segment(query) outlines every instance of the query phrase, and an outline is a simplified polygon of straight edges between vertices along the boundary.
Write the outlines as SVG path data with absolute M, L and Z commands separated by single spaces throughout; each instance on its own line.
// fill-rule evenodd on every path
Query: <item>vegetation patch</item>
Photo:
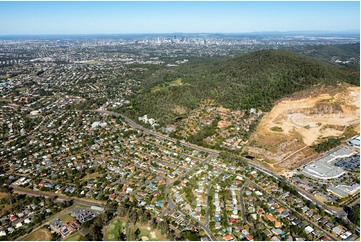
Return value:
M 200 238 L 199 234 L 192 231 L 186 231 L 182 233 L 182 234 L 186 240 L 193 241 L 200 241 Z
M 329 150 L 341 144 L 341 138 L 330 138 L 316 145 L 311 146 L 317 153 L 321 153 Z
M 205 125 L 194 135 L 189 137 L 187 140 L 189 142 L 200 145 L 207 146 L 203 141 L 204 139 L 215 134 L 217 125 L 220 120 L 220 117 L 217 117 L 212 123 L 211 125 Z
M 158 92 L 163 90 L 167 90 L 170 87 L 175 87 L 184 85 L 184 83 L 183 83 L 181 78 L 177 78 L 176 80 L 169 82 L 164 82 L 160 84 L 159 84 L 151 89 L 151 92 Z
M 270 130 L 276 132 L 283 132 L 283 129 L 282 128 L 278 126 L 273 126 L 275 127 L 271 127 Z
M 349 220 L 353 223 L 359 226 L 360 226 L 360 207 L 358 206 L 354 206 L 348 215 Z

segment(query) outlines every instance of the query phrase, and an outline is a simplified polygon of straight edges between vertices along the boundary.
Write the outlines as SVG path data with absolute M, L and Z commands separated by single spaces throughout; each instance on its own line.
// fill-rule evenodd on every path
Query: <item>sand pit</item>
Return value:
M 143 236 L 141 237 L 142 241 L 148 241 L 150 239 L 146 236 Z
M 323 138 L 332 136 L 337 137 L 342 136 L 347 127 L 352 126 L 354 130 L 359 133 L 360 129 L 360 94 L 360 88 L 346 84 L 335 88 L 328 92 L 326 88 L 320 93 L 310 91 L 308 97 L 303 96 L 299 98 L 284 99 L 277 103 L 270 112 L 265 115 L 258 126 L 256 131 L 251 137 L 249 147 L 245 147 L 249 152 L 266 160 L 270 163 L 277 164 L 279 168 L 294 168 L 295 164 L 299 165 L 302 164 L 301 160 L 307 161 L 307 157 L 314 155 L 314 152 L 308 147 L 317 143 Z
M 151 233 L 150 231 L 151 238 L 154 239 L 156 238 L 156 234 L 153 230 Z

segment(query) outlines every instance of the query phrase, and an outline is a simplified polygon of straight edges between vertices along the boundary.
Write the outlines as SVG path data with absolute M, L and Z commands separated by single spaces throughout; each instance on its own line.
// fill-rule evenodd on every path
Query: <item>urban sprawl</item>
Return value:
M 194 57 L 232 55 L 263 48 L 276 48 L 329 43 L 353 43 L 353 39 L 312 38 L 296 36 L 273 38 L 253 37 L 175 36 L 98 37 L 73 37 L 33 39 L 0 39 L 0 141 L 0 200 L 0 240 L 30 239 L 33 232 L 42 231 L 48 240 L 84 240 L 98 236 L 95 231 L 97 227 L 105 240 L 235 240 L 358 240 L 359 228 L 349 222 L 342 206 L 359 204 L 360 176 L 359 136 L 355 136 L 302 167 L 288 172 L 288 177 L 279 176 L 247 159 L 234 160 L 218 151 L 201 147 L 168 136 L 166 127 L 160 127 L 150 114 L 131 120 L 114 109 L 129 105 L 131 95 L 138 91 L 144 72 L 154 65 L 176 68 Z M 220 129 L 230 126 L 234 117 L 242 113 L 224 113 L 219 124 Z M 239 140 L 224 130 L 227 141 L 223 144 L 230 149 L 239 149 Z M 241 121 L 244 128 L 262 115 L 261 111 L 252 109 L 253 115 Z M 347 63 L 355 61 L 334 59 L 336 63 Z M 218 114 L 220 110 L 210 109 Z

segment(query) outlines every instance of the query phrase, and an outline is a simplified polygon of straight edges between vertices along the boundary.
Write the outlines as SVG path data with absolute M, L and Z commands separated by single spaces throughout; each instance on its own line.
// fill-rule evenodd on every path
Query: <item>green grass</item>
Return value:
M 181 78 L 179 78 L 175 80 L 174 81 L 162 83 L 156 86 L 151 89 L 151 92 L 157 92 L 162 90 L 166 90 L 170 87 L 175 86 L 175 87 L 177 86 L 181 86 L 185 84 L 183 83 Z
M 108 224 L 105 230 L 105 240 L 110 241 L 118 240 L 119 232 L 123 230 L 126 227 L 127 223 L 123 220 L 119 218 L 115 218 Z M 125 231 L 124 231 L 125 233 L 127 232 Z
M 149 240 L 151 236 L 150 235 L 150 231 L 146 229 L 140 229 L 140 232 L 139 237 L 142 238 L 140 237 L 145 236 L 149 238 Z
M 283 129 L 282 128 L 278 126 L 273 126 L 275 127 L 271 127 L 270 130 L 276 132 L 283 132 Z
M 64 224 L 65 223 L 70 222 L 75 220 L 75 218 L 73 218 L 70 214 L 66 214 L 60 217 L 60 218 Z

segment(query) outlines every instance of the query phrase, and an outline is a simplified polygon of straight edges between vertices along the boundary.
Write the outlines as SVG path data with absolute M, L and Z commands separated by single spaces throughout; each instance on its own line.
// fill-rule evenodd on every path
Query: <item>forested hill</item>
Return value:
M 264 111 L 270 110 L 273 106 L 275 101 L 294 92 L 306 89 L 314 85 L 321 84 L 334 85 L 339 82 L 347 82 L 352 84 L 359 85 L 359 74 L 355 71 L 319 61 L 315 59 L 291 52 L 282 50 L 264 50 L 246 54 L 238 57 L 218 60 L 204 59 L 190 62 L 173 69 L 159 71 L 150 77 L 143 91 L 131 100 L 132 106 L 126 110 L 127 114 L 135 118 L 141 115 L 147 114 L 162 124 L 168 124 L 185 115 L 176 110 L 183 110 L 188 111 L 197 107 L 201 100 L 213 99 L 219 104 L 227 108 L 238 109 L 260 108 Z

